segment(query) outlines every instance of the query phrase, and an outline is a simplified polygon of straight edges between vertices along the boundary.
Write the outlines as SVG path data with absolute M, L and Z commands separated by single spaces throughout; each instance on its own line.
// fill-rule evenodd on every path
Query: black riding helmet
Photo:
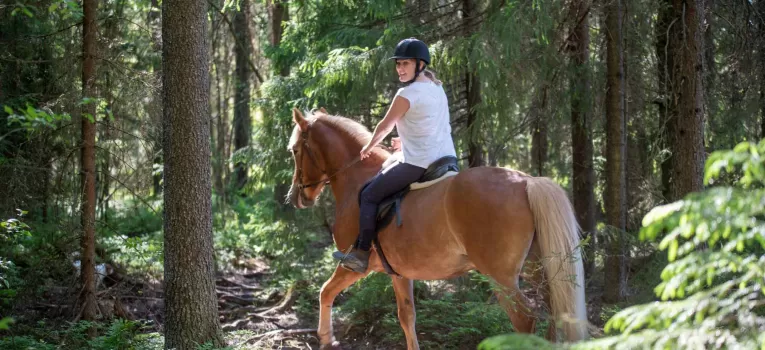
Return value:
M 425 62 L 425 67 L 430 63 L 430 54 L 427 45 L 422 41 L 415 38 L 409 38 L 403 40 L 398 43 L 395 49 L 394 54 L 390 59 L 415 59 L 416 63 L 415 68 L 415 75 L 413 79 L 404 84 L 409 84 L 413 82 L 425 68 L 420 69 L 420 61 Z

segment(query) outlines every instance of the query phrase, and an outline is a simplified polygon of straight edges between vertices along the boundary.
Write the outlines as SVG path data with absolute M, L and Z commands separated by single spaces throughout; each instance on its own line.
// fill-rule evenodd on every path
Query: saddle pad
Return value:
M 436 179 L 430 181 L 424 182 L 417 182 L 410 184 L 410 189 L 413 190 L 423 189 L 433 185 L 449 177 L 453 176 L 458 175 L 458 172 L 452 171 L 448 171 L 442 176 Z

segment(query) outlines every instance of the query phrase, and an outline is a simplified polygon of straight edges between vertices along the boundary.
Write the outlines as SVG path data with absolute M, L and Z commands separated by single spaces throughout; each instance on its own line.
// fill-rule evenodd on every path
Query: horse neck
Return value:
M 360 187 L 379 171 L 383 162 L 387 159 L 388 153 L 377 147 L 369 157 L 339 172 L 330 182 L 331 188 L 337 204 L 336 209 L 336 216 L 357 212 L 358 208 L 357 198 Z M 321 133 L 326 136 L 323 141 L 322 154 L 327 163 L 327 170 L 336 171 L 345 167 L 356 160 L 362 147 L 357 140 L 351 138 L 343 133 L 328 127 L 332 131 Z

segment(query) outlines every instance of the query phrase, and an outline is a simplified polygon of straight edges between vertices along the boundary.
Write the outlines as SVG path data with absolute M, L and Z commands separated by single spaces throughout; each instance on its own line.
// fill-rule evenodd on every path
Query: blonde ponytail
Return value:
M 431 80 L 433 82 L 438 85 L 442 85 L 442 82 L 436 78 L 436 76 L 434 72 L 428 69 L 425 69 L 423 72 L 424 76 Z

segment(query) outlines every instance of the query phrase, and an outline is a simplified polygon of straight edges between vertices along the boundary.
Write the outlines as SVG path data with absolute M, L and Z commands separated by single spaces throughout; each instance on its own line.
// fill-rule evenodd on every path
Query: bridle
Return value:
M 330 175 L 327 175 L 327 171 L 319 165 L 314 153 L 308 142 L 308 138 L 311 127 L 311 124 L 308 124 L 307 129 L 301 132 L 302 143 L 301 147 L 305 149 L 314 166 L 319 169 L 326 178 L 325 178 L 305 184 L 303 182 L 303 165 L 302 158 L 303 152 L 299 152 L 299 158 L 297 161 L 297 184 L 301 196 L 304 189 L 314 187 L 322 183 L 329 184 L 329 181 L 340 173 L 362 160 L 357 155 L 354 160 L 337 170 Z

